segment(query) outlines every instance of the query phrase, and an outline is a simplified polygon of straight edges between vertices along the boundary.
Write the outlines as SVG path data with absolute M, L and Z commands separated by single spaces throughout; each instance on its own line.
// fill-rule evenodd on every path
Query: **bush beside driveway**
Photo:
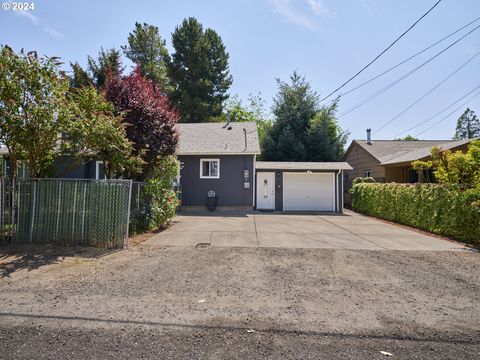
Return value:
M 480 188 L 463 189 L 453 185 L 423 184 L 396 184 L 358 183 L 351 188 L 353 209 L 358 212 L 422 229 L 427 231 L 459 240 L 476 246 L 480 246 Z

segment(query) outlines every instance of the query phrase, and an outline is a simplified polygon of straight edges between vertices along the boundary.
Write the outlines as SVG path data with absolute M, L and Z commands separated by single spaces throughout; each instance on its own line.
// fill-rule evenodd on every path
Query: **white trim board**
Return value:
M 199 171 L 200 169 L 199 176 L 200 174 L 200 179 L 220 179 L 220 159 L 218 158 L 200 158 L 199 167 L 200 167 Z M 203 162 L 207 162 L 208 160 L 208 162 L 217 161 L 218 165 L 217 170 L 217 176 L 202 176 L 202 166 Z

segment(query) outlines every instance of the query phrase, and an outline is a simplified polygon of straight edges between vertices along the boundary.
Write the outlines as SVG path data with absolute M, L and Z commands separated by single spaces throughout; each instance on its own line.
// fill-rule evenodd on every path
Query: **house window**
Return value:
M 211 178 L 216 179 L 220 178 L 220 160 L 218 159 L 200 159 L 200 178 Z
M 364 177 L 371 177 L 371 170 L 364 170 Z
M 106 179 L 104 164 L 102 161 L 96 161 L 95 164 L 95 179 Z

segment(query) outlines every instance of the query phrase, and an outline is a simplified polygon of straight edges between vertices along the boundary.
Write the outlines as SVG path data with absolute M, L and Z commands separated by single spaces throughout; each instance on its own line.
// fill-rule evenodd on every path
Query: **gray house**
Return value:
M 343 212 L 343 172 L 353 169 L 347 162 L 277 162 L 255 161 L 260 152 L 256 122 L 233 122 L 228 124 L 222 123 L 188 123 L 178 124 L 179 140 L 176 151 L 180 164 L 179 182 L 180 188 L 180 198 L 183 209 L 205 209 L 209 195 L 215 195 L 217 209 L 280 211 L 318 211 Z M 86 178 L 101 179 L 105 177 L 102 162 L 90 158 L 79 164 L 73 163 L 67 159 L 61 159 L 57 164 L 57 177 L 70 178 Z M 0 149 L 0 155 L 8 156 L 7 152 Z M 26 172 L 24 166 L 18 170 Z M 19 176 L 28 176 L 28 174 L 19 174 Z M 4 170 L 9 165 L 5 163 Z
M 180 161 L 181 200 L 184 209 L 205 207 L 209 192 L 217 196 L 217 207 L 243 210 L 290 211 L 320 211 L 343 212 L 343 171 L 353 169 L 346 163 L 332 162 L 328 163 L 312 162 L 274 162 L 256 161 L 256 156 L 260 154 L 260 149 L 256 124 L 252 122 L 234 122 L 229 124 L 213 123 L 178 124 L 178 129 L 180 134 L 177 155 Z
M 235 122 L 230 124 L 220 123 L 212 123 L 178 124 L 179 140 L 176 153 L 180 161 L 180 168 L 181 200 L 183 208 L 195 206 L 205 206 L 209 191 L 213 191 L 217 198 L 217 207 L 234 207 L 240 209 L 252 209 L 254 201 L 255 158 L 260 152 L 256 122 Z

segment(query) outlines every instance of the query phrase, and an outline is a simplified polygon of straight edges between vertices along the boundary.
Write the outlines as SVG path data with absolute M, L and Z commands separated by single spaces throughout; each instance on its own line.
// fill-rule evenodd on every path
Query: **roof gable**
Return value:
M 225 154 L 260 154 L 260 149 L 256 122 L 233 122 L 228 126 L 224 123 L 181 123 L 176 125 L 179 132 L 179 140 L 176 152 L 177 155 L 192 155 Z
M 353 140 L 347 151 L 346 156 L 351 149 L 354 143 L 355 143 L 370 154 L 379 161 L 381 165 L 391 164 L 405 162 L 409 162 L 427 157 L 430 155 L 431 147 L 438 146 L 445 150 L 458 147 L 468 143 L 475 139 L 469 139 L 467 140 L 416 140 L 412 141 L 402 140 L 373 140 L 369 145 L 366 140 Z
M 422 160 L 426 158 L 430 157 L 432 147 L 437 146 L 444 150 L 453 150 L 469 143 L 476 139 L 468 139 L 466 140 L 457 140 L 449 141 L 441 143 L 437 143 L 426 147 L 419 147 L 411 151 L 401 153 L 389 159 L 382 162 L 381 165 L 388 165 L 404 163 L 409 163 L 416 160 Z

